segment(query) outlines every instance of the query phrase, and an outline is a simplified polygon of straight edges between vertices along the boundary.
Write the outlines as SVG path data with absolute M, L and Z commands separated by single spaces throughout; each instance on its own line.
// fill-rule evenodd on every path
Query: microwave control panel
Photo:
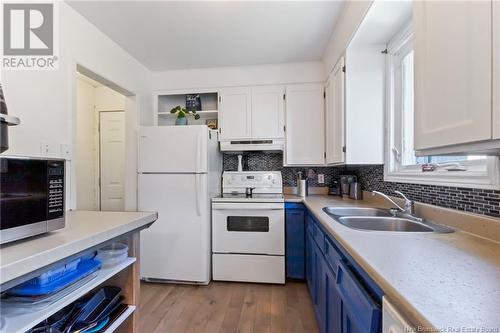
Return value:
M 64 199 L 65 201 L 64 190 L 65 185 L 64 182 L 64 161 L 60 160 L 56 161 L 49 161 L 47 170 L 48 172 L 48 220 L 58 218 L 64 216 Z

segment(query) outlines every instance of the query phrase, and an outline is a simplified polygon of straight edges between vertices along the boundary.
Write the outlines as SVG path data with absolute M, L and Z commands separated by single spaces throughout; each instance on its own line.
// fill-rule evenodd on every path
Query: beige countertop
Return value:
M 429 328 L 435 328 L 445 332 L 483 332 L 465 329 L 477 329 L 488 328 L 493 330 L 488 332 L 500 332 L 500 244 L 462 231 L 448 234 L 363 231 L 351 229 L 335 221 L 321 210 L 326 206 L 377 206 L 373 202 L 357 201 L 324 195 L 314 195 L 303 198 L 291 195 L 285 195 L 285 202 L 303 202 L 325 228 L 347 251 L 384 291 L 386 295 L 409 319 L 414 324 Z M 459 328 L 462 330 L 450 330 L 450 328 Z
M 43 267 L 107 241 L 133 231 L 147 227 L 157 219 L 157 213 L 149 212 L 107 212 L 85 211 L 69 211 L 66 215 L 66 227 L 62 229 L 22 241 L 5 244 L 0 247 L 0 285 L 25 275 Z

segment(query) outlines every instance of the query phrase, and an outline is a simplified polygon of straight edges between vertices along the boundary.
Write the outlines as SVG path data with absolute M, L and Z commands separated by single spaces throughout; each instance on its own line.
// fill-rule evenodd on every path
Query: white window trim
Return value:
M 467 167 L 467 171 L 453 171 L 439 170 L 431 172 L 422 172 L 420 167 L 416 165 L 410 166 L 401 166 L 397 160 L 392 148 L 400 146 L 395 144 L 397 139 L 403 134 L 396 132 L 394 124 L 396 120 L 394 113 L 393 97 L 394 93 L 394 80 L 393 69 L 394 53 L 411 43 L 412 33 L 412 28 L 410 24 L 399 34 L 394 37 L 388 45 L 387 50 L 388 50 L 386 62 L 386 84 L 385 93 L 386 97 L 385 118 L 384 181 L 406 183 L 473 188 L 492 189 L 496 189 L 500 188 L 500 163 L 498 157 L 489 157 L 485 160 L 479 160 L 461 161 L 460 164 Z

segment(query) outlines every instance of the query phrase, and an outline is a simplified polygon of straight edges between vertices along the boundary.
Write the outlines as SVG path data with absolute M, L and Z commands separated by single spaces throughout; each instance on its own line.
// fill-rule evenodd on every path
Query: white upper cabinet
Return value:
M 415 150 L 423 150 L 492 139 L 492 17 L 491 13 L 492 1 L 414 1 L 415 88 Z
M 252 109 L 251 116 L 251 133 L 252 139 L 284 139 L 284 86 L 262 86 L 260 87 L 251 87 L 251 94 Z
M 285 117 L 286 129 L 285 133 L 286 139 L 286 145 L 284 163 L 286 165 L 324 165 L 325 161 L 324 156 L 325 155 L 324 144 L 325 139 L 324 132 L 324 89 L 323 84 L 299 84 L 286 86 L 286 113 Z
M 234 88 L 222 89 L 220 92 L 219 113 L 220 125 L 220 140 L 234 140 L 251 139 L 251 89 L 244 87 L 242 88 Z
M 325 102 L 326 110 L 325 118 L 326 122 L 326 140 L 325 144 L 326 152 L 326 164 L 339 164 L 345 162 L 345 155 L 343 151 L 345 144 L 345 135 L 344 131 L 345 127 L 345 80 L 343 68 L 344 66 L 344 58 L 341 59 L 334 68 L 325 87 L 326 98 Z
M 500 1 L 493 1 L 493 139 L 500 139 Z

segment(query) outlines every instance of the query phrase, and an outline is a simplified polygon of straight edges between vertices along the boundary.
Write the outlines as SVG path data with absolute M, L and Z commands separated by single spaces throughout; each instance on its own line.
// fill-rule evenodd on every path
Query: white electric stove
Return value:
M 285 283 L 285 266 L 284 249 L 285 245 L 284 210 L 284 204 L 281 172 L 275 171 L 267 171 L 253 172 L 224 172 L 223 177 L 222 195 L 212 199 L 212 246 L 213 280 L 271 283 Z

